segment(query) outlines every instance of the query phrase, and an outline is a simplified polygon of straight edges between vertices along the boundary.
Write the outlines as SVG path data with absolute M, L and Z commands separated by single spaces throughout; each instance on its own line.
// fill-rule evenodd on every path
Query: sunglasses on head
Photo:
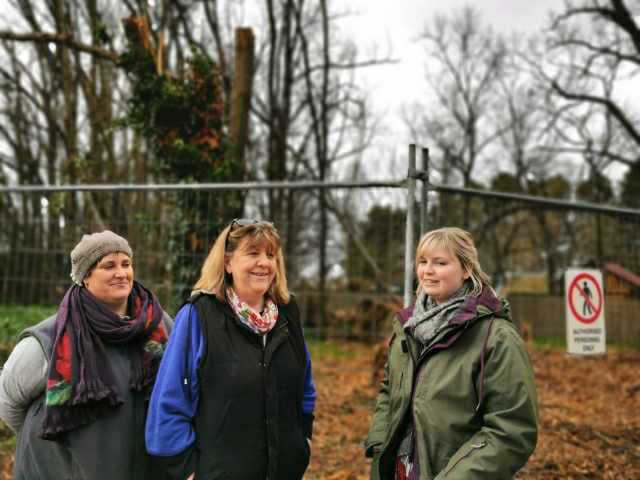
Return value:
M 254 226 L 257 227 L 268 227 L 275 228 L 272 222 L 258 220 L 256 219 L 244 219 L 234 218 L 231 223 L 225 239 L 225 251 L 227 251 L 229 239 L 229 235 L 235 228 L 240 227 Z
M 234 227 L 242 227 L 255 225 L 256 226 L 266 226 L 273 227 L 273 223 L 271 222 L 254 219 L 236 218 L 231 221 L 230 227 L 230 231 L 234 229 Z

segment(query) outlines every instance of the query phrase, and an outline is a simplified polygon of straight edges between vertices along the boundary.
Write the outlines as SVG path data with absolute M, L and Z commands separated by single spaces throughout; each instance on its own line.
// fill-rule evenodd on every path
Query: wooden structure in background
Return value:
M 640 276 L 635 274 L 618 264 L 613 262 L 608 262 L 603 265 L 604 285 L 606 295 L 620 295 L 630 297 L 635 297 L 640 298 Z

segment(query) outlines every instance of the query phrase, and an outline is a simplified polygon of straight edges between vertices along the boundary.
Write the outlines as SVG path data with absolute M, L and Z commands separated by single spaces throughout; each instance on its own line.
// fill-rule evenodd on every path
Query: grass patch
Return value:
M 535 347 L 540 348 L 567 349 L 566 339 L 563 337 L 537 337 L 532 340 Z M 640 350 L 640 343 L 637 339 L 626 342 L 617 342 L 615 343 L 607 341 L 606 345 L 607 349 L 612 348 L 619 350 L 624 350 L 635 351 Z
M 541 348 L 549 348 L 566 349 L 566 339 L 562 338 L 556 338 L 552 337 L 544 338 L 534 337 L 533 342 L 536 347 Z
M 28 306 L 10 305 L 0 305 L 0 366 L 3 365 L 15 345 L 19 334 L 26 328 L 36 324 L 53 314 L 57 310 L 57 306 L 48 306 L 32 305 Z
M 17 339 L 18 334 L 27 327 L 34 325 L 55 313 L 58 306 L 47 306 L 33 305 L 29 306 L 9 305 L 0 305 L 0 342 L 5 343 L 14 343 Z
M 9 454 L 14 451 L 16 447 L 17 437 L 12 433 L 0 439 L 0 455 L 5 454 Z
M 345 359 L 352 358 L 357 355 L 357 350 L 349 348 L 349 343 L 327 340 L 319 340 L 311 339 L 307 341 L 307 346 L 311 354 L 312 360 L 329 358 L 334 359 Z

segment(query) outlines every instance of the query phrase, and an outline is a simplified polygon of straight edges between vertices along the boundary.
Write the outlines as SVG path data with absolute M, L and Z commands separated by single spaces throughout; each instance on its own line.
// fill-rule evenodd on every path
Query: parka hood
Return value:
M 485 315 L 492 314 L 498 317 L 504 318 L 511 321 L 510 308 L 507 301 L 498 298 L 490 287 L 485 287 L 479 296 L 469 295 L 456 314 L 449 322 L 454 325 L 464 324 Z

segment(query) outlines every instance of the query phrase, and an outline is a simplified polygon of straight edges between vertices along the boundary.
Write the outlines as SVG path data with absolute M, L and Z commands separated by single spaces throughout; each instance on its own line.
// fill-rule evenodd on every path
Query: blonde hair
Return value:
M 419 241 L 416 251 L 416 266 L 420 256 L 426 251 L 438 248 L 443 248 L 450 254 L 455 256 L 459 261 L 464 271 L 468 273 L 473 285 L 471 295 L 479 296 L 485 286 L 492 289 L 488 275 L 483 270 L 478 259 L 478 253 L 472 237 L 470 233 L 462 229 L 455 227 L 446 227 L 427 232 Z
M 287 287 L 284 259 L 281 246 L 280 236 L 272 224 L 265 222 L 259 222 L 247 225 L 237 225 L 233 222 L 219 234 L 201 268 L 201 276 L 194 286 L 193 291 L 200 291 L 213 294 L 222 302 L 226 301 L 226 288 L 232 284 L 232 276 L 225 271 L 226 263 L 245 238 L 247 238 L 250 245 L 265 245 L 275 251 L 276 265 L 275 277 L 267 293 L 275 303 L 289 303 L 290 294 Z

